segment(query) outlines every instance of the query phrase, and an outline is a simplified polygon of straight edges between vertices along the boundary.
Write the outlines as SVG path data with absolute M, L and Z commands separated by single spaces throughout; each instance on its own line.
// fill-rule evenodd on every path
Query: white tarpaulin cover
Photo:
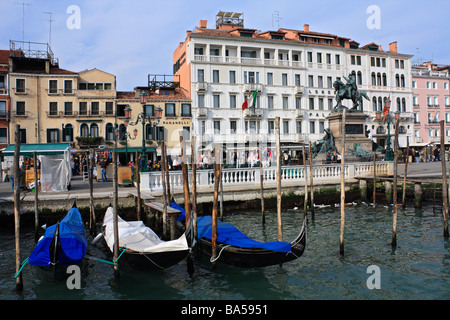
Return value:
M 187 250 L 189 249 L 186 238 L 184 234 L 176 240 L 166 241 L 161 240 L 150 228 L 146 227 L 142 221 L 134 221 L 128 222 L 118 217 L 119 247 L 127 248 L 139 252 L 151 253 L 162 252 Z M 113 253 L 114 241 L 113 208 L 109 207 L 105 214 L 103 224 L 105 227 L 104 238 Z
M 63 154 L 57 155 L 40 155 L 41 167 L 41 174 L 40 179 L 42 192 L 49 192 L 68 191 L 68 187 L 70 183 L 71 179 L 72 172 L 70 166 L 70 155 L 68 151 Z

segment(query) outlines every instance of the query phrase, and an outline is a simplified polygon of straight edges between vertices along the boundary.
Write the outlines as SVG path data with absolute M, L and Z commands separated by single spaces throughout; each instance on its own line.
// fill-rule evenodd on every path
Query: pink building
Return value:
M 450 66 L 440 67 L 430 62 L 417 66 L 412 66 L 413 107 L 414 117 L 414 138 L 411 142 L 411 146 L 424 146 L 430 144 L 439 144 L 441 135 L 440 128 L 440 121 L 445 120 L 445 137 L 446 144 L 450 142 L 450 87 L 449 70 Z

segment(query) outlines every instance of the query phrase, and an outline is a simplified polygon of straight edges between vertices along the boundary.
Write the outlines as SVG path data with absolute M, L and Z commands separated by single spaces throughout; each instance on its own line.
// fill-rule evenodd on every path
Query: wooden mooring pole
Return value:
M 35 241 L 37 244 L 39 237 L 39 210 L 38 212 L 39 206 L 39 199 L 38 195 L 39 191 L 38 180 L 37 157 L 37 156 L 36 152 L 33 152 L 34 173 L 35 193 L 35 202 L 34 206 L 35 212 Z
M 409 138 L 408 136 L 406 137 L 407 141 L 406 155 L 405 162 L 404 177 L 403 181 L 403 185 L 402 202 L 402 208 L 404 209 L 406 206 L 406 189 L 407 171 L 409 159 Z M 444 171 L 445 173 L 445 170 Z
M 264 203 L 264 178 L 262 160 L 263 150 L 261 146 L 260 149 L 260 157 L 259 155 L 260 161 L 260 184 L 261 202 L 261 207 L 262 223 L 264 226 L 265 222 Z
M 398 138 L 399 124 L 399 120 L 397 120 L 395 125 L 394 148 L 394 163 L 393 186 L 393 224 L 392 241 L 391 245 L 394 250 L 397 246 L 397 182 L 398 166 L 397 161 L 398 163 Z
M 340 211 L 341 215 L 340 232 L 340 255 L 344 255 L 345 252 L 344 247 L 345 222 L 345 130 L 346 112 L 345 108 L 343 112 L 342 127 L 342 133 L 341 131 L 342 136 L 341 159 L 341 177 L 340 175 L 341 184 L 340 189 L 341 187 Z
M 163 235 L 164 239 L 168 239 L 169 237 L 169 231 L 167 217 L 167 209 L 168 201 L 167 197 L 166 178 L 167 178 L 166 173 L 167 166 L 166 165 L 167 160 L 165 152 L 166 148 L 165 143 L 163 140 L 161 143 L 161 152 L 162 150 L 161 159 L 161 179 L 162 183 L 163 209 L 162 217 L 163 227 Z M 188 225 L 187 222 L 186 225 Z
M 16 125 L 15 128 L 14 167 L 13 166 L 14 174 L 14 210 L 15 232 L 15 250 L 16 272 L 16 292 L 20 293 L 23 291 L 23 287 L 22 274 L 20 268 L 21 268 L 20 247 L 20 181 L 21 181 L 19 164 L 20 150 L 20 125 Z
M 197 176 L 196 172 L 197 166 L 197 161 L 195 143 L 195 137 L 193 134 L 191 137 L 191 154 L 192 176 L 192 211 L 193 215 L 192 217 L 193 221 L 194 235 L 194 239 L 197 239 L 197 187 L 196 189 L 197 181 Z
M 138 153 L 136 150 L 135 155 L 135 176 L 137 192 L 137 220 L 139 221 L 141 218 L 141 202 L 140 183 L 140 176 L 139 163 L 141 162 L 138 157 Z
M 218 215 L 218 207 L 219 185 L 219 181 L 221 173 L 221 165 L 219 161 L 220 157 L 219 156 L 220 148 L 216 146 L 215 148 L 214 161 L 214 196 L 213 200 L 212 219 L 212 238 L 211 236 L 212 244 L 212 252 L 211 257 L 212 269 L 214 270 L 216 269 L 217 249 L 217 239 L 218 225 L 217 221 Z
M 113 221 L 114 243 L 113 251 L 114 259 L 114 275 L 116 278 L 120 278 L 119 266 L 118 262 L 119 252 L 119 243 L 118 220 L 118 182 L 117 159 L 117 152 L 113 151 L 112 155 L 113 167 Z
M 184 135 L 180 134 L 180 146 L 181 150 L 182 168 L 183 185 L 184 193 L 184 204 L 186 220 L 186 226 L 188 226 L 190 222 L 191 211 L 190 204 L 189 184 L 188 183 L 188 170 L 186 161 L 185 156 L 185 144 L 183 141 L 183 136 Z
M 443 183 L 442 187 L 443 207 L 444 232 L 444 236 L 446 239 L 449 238 L 448 223 L 448 191 L 446 171 L 445 147 L 445 124 L 444 120 L 440 120 L 440 130 L 441 134 L 440 141 L 441 155 L 442 175 Z
M 309 169 L 310 188 L 310 201 L 311 219 L 313 220 L 315 219 L 314 202 L 314 194 L 313 175 L 312 156 L 311 147 L 312 145 L 310 140 L 309 142 L 309 163 L 310 171 Z
M 283 241 L 282 229 L 281 208 L 281 164 L 282 158 L 281 154 L 280 135 L 280 117 L 276 117 L 275 124 L 276 143 L 277 153 L 277 173 L 276 177 L 277 185 L 277 215 L 278 237 L 278 241 Z
M 88 166 L 89 190 L 90 198 L 89 196 L 90 220 L 89 224 L 90 234 L 93 235 L 97 232 L 95 232 L 96 227 L 95 214 L 94 202 L 93 191 L 93 171 L 94 153 L 92 149 L 90 149 L 89 152 L 88 162 Z
M 373 156 L 373 208 L 377 207 L 376 206 L 376 154 L 374 151 Z
M 305 147 L 303 144 L 302 149 L 303 156 L 304 172 L 304 216 L 307 216 L 308 195 L 307 176 L 307 167 L 306 156 Z

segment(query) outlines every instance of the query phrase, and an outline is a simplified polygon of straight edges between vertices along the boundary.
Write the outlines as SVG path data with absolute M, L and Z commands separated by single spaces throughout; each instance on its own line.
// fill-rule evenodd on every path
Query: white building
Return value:
M 344 76 L 354 73 L 359 89 L 367 91 L 370 101 L 364 100 L 362 110 L 369 115 L 366 125 L 369 135 L 382 146 L 386 144 L 387 131 L 386 126 L 375 121 L 375 112 L 383 110 L 384 102 L 389 96 L 391 101 L 391 111 L 401 111 L 400 146 L 406 146 L 406 135 L 413 135 L 413 124 L 411 76 L 411 56 L 397 53 L 397 42 L 389 44 L 389 52 L 374 43 L 361 47 L 355 41 L 335 35 L 311 32 L 308 25 L 304 25 L 303 30 L 280 29 L 276 31 L 260 32 L 254 29 L 244 28 L 244 22 L 240 14 L 220 12 L 216 18 L 216 28 L 207 29 L 207 21 L 201 19 L 195 31 L 188 31 L 185 41 L 179 44 L 173 55 L 174 73 L 180 76 L 181 86 L 192 100 L 192 119 L 193 131 L 204 146 L 211 142 L 220 143 L 229 151 L 246 149 L 275 142 L 275 118 L 280 117 L 280 137 L 282 148 L 293 154 L 305 143 L 322 138 L 324 129 L 328 127 L 326 117 L 336 104 L 333 84 L 338 78 L 345 83 Z M 257 95 L 256 107 L 243 111 L 241 105 L 256 89 Z M 343 104 L 351 108 L 351 101 L 347 100 Z M 397 97 L 400 104 L 396 105 Z

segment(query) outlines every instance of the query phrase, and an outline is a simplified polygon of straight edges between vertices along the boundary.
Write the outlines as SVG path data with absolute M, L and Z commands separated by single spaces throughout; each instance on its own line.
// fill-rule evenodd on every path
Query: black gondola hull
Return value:
M 143 271 L 149 271 L 160 270 L 165 269 L 177 264 L 186 258 L 189 253 L 189 250 L 173 251 L 168 252 L 152 253 L 144 253 L 133 251 L 128 250 L 119 258 L 119 263 L 123 262 L 132 268 L 136 270 Z

